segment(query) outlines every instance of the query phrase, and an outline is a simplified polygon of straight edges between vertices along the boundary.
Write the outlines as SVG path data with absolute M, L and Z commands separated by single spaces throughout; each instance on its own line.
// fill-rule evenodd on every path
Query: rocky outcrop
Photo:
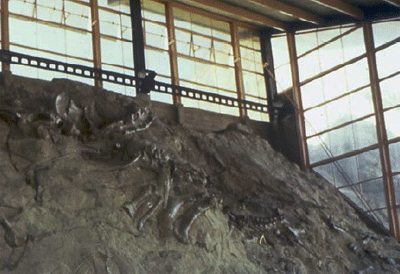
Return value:
M 161 121 L 144 102 L 65 80 L 54 80 L 39 92 L 31 92 L 29 87 L 13 85 L 2 89 L 0 96 L 0 273 L 262 273 L 397 273 L 400 266 L 400 246 L 381 229 L 373 231 L 360 216 L 332 186 L 317 174 L 301 171 L 243 125 L 233 125 L 222 131 L 214 132 L 199 132 Z

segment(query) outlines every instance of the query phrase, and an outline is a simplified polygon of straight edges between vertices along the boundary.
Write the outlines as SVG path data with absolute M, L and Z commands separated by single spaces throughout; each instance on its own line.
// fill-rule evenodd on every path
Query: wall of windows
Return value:
M 370 81 L 370 74 L 364 39 L 364 29 L 361 25 L 347 25 L 332 29 L 321 29 L 296 33 L 296 45 L 302 103 L 306 128 L 306 137 L 311 167 L 320 173 L 357 204 L 389 228 L 388 207 L 385 191 L 385 181 L 381 166 L 377 132 L 376 117 Z M 389 148 L 397 206 L 400 201 L 400 130 L 397 121 L 400 111 L 400 100 L 396 90 L 400 83 L 400 47 L 397 43 L 400 39 L 400 21 L 373 23 L 377 63 L 387 135 L 389 140 Z M 279 83 L 285 79 L 281 72 L 288 69 L 287 53 L 284 45 L 286 37 L 279 36 L 272 40 L 278 90 L 290 89 L 291 84 L 285 86 Z
M 229 23 L 211 18 L 188 11 L 181 8 L 173 8 L 178 65 L 178 70 L 180 85 L 200 90 L 232 97 L 237 97 L 236 89 L 233 51 Z M 234 115 L 238 116 L 238 109 L 190 99 L 186 98 L 182 98 L 182 102 L 184 106 L 199 108 L 216 112 Z
M 158 72 L 156 80 L 167 83 L 177 84 L 199 90 L 236 98 L 243 93 L 246 100 L 267 104 L 266 91 L 258 32 L 253 26 L 241 24 L 233 29 L 232 24 L 238 23 L 223 17 L 219 17 L 178 3 L 153 0 L 142 0 L 142 19 L 144 35 L 146 68 Z M 10 50 L 69 63 L 93 67 L 134 76 L 134 53 L 129 0 L 16 0 L 9 2 Z M 12 72 L 17 75 L 50 80 L 54 78 L 68 78 L 94 85 L 94 80 L 25 66 L 12 65 Z M 239 106 L 230 107 L 182 97 L 181 103 L 187 107 L 193 107 L 224 114 L 239 116 Z M 136 94 L 135 88 L 123 86 L 103 81 L 103 87 L 110 90 L 132 96 Z M 173 104 L 173 96 L 160 93 L 151 93 L 152 100 Z M 255 120 L 268 121 L 268 115 L 249 111 L 248 116 Z M 235 58 L 233 36 L 239 37 L 237 47 L 240 53 Z M 176 58 L 177 67 L 173 69 L 171 57 Z M 167 12 L 171 12 L 173 19 L 167 23 Z M 172 32 L 176 36 L 174 40 L 168 35 Z M 236 67 L 234 62 L 240 62 L 241 68 Z M 243 87 L 236 82 L 243 81 Z
M 102 0 L 98 0 L 98 7 L 99 19 L 101 55 L 101 65 L 102 69 L 129 75 L 134 75 L 134 69 L 132 31 L 130 12 L 130 8 L 125 1 L 120 0 L 114 1 Z M 110 90 L 132 96 L 136 94 L 134 88 L 106 82 L 104 82 L 103 87 Z
M 267 97 L 264 73 L 264 69 L 262 61 L 260 38 L 259 33 L 253 30 L 239 28 L 239 39 L 241 63 L 243 72 L 244 89 L 245 99 L 249 101 L 260 103 L 267 105 Z M 248 115 L 250 119 L 267 121 L 269 119 L 268 115 L 253 111 L 248 111 Z
M 10 50 L 65 62 L 93 66 L 93 59 L 90 15 L 89 0 L 76 1 L 62 0 L 16 0 L 14 1 L 9 1 L 9 6 Z M 67 78 L 93 84 L 93 80 L 54 72 L 47 71 L 29 67 L 13 66 L 12 71 L 16 74 L 24 76 L 50 80 L 57 77 Z
M 171 74 L 169 54 L 168 31 L 167 31 L 165 11 L 165 4 L 149 0 L 145 0 L 142 2 L 143 8 L 142 13 L 144 34 L 146 65 L 147 69 L 156 71 L 158 74 L 156 80 L 167 83 L 171 83 Z M 158 93 L 152 93 L 150 99 L 167 103 L 172 103 L 172 96 L 170 95 Z

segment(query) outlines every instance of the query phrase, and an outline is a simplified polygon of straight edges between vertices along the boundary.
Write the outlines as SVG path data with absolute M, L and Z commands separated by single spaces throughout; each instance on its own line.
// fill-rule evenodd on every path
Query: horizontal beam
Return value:
M 277 11 L 286 15 L 288 15 L 297 19 L 315 24 L 321 24 L 325 21 L 318 15 L 314 14 L 293 6 L 284 3 L 276 0 L 249 0 L 247 1 L 261 6 L 276 10 Z
M 392 5 L 397 7 L 400 8 L 400 0 L 384 0 L 384 2 L 385 2 Z
M 352 5 L 342 1 L 338 0 L 310 0 L 312 1 L 319 4 L 324 6 L 335 10 L 359 20 L 363 20 L 364 14 L 362 10 Z
M 287 24 L 284 23 L 254 12 L 229 4 L 225 3 L 221 1 L 211 0 L 189 0 L 184 2 L 185 4 L 197 6 L 199 5 L 206 9 L 213 9 L 228 15 L 233 16 L 252 23 L 260 25 L 277 29 L 282 31 L 287 29 Z

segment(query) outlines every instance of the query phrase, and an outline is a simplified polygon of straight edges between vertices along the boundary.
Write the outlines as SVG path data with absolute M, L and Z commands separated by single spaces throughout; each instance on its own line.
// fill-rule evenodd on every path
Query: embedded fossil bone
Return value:
M 193 205 L 186 210 L 178 219 L 174 225 L 174 234 L 177 239 L 181 242 L 187 244 L 189 243 L 189 231 L 194 221 L 202 214 L 209 209 L 215 205 L 215 199 L 212 197 L 206 197 L 199 201 L 195 201 Z

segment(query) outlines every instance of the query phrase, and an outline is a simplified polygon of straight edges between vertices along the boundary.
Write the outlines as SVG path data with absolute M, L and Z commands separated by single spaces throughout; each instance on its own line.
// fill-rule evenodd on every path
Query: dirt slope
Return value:
M 208 273 L 397 273 L 400 268 L 400 246 L 391 238 L 381 234 L 386 232 L 376 224 L 363 222 L 356 212 L 330 184 L 313 172 L 304 172 L 273 150 L 266 141 L 254 135 L 244 125 L 232 125 L 220 132 L 197 132 L 163 121 L 162 117 L 156 117 L 143 101 L 135 100 L 65 80 L 54 80 L 40 92 L 15 84 L 0 91 L 0 273 Z

